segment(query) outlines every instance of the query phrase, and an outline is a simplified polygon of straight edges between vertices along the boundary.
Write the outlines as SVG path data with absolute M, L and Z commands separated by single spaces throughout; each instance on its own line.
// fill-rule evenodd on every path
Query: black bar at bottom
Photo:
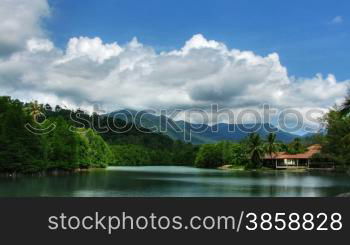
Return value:
M 350 233 L 349 223 L 350 217 L 350 198 L 8 198 L 0 198 L 0 238 L 1 244 L 120 244 L 258 244 L 333 244 L 331 243 L 346 244 Z M 188 226 L 192 217 L 198 217 L 202 220 L 195 219 L 196 228 L 201 224 L 202 228 L 196 230 L 191 228 L 176 230 L 171 228 L 163 230 L 158 227 L 156 231 L 149 225 L 143 230 L 134 227 L 134 230 L 128 229 L 128 222 L 125 230 L 121 229 L 111 231 L 111 235 L 101 227 L 96 231 L 94 221 L 87 219 L 88 229 L 94 225 L 93 229 L 86 230 L 80 225 L 76 230 L 52 229 L 62 220 L 58 217 L 63 213 L 66 217 L 65 222 L 72 216 L 79 217 L 80 223 L 85 216 L 96 218 L 96 212 L 101 217 L 106 216 L 105 220 L 113 216 L 122 219 L 123 214 L 136 219 L 141 216 L 149 217 L 152 213 L 158 218 L 164 216 L 170 218 L 177 216 L 182 218 L 183 227 Z M 206 221 L 208 227 L 212 225 L 212 221 L 223 216 L 231 216 L 235 218 L 235 230 L 231 225 L 228 229 L 220 228 L 207 229 L 203 227 L 203 221 L 207 216 L 211 216 Z M 299 214 L 299 224 L 301 228 L 297 230 L 291 230 L 288 226 L 290 222 L 289 217 L 292 213 L 297 213 L 291 217 L 294 221 Z M 263 213 L 266 220 L 271 215 L 271 230 L 269 222 L 265 222 L 261 229 L 261 218 Z M 247 228 L 254 228 L 254 214 L 258 227 L 253 232 Z M 314 221 L 303 224 L 305 212 L 305 219 L 310 221 L 311 215 Z M 167 225 L 167 220 L 160 221 L 163 228 Z M 294 223 L 290 225 L 292 229 L 298 228 L 298 224 Z M 117 219 L 112 219 L 113 225 L 118 226 Z M 50 223 L 49 218 L 54 216 L 58 219 L 52 218 L 55 223 Z M 71 220 L 73 226 L 77 225 L 77 220 Z M 145 224 L 145 220 L 140 220 L 141 226 Z M 286 228 L 282 229 L 285 221 Z M 238 232 L 238 223 L 241 224 Z

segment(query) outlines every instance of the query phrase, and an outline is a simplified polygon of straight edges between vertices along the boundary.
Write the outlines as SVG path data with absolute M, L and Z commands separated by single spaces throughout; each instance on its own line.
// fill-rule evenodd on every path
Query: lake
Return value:
M 186 167 L 156 166 L 149 167 L 113 167 L 81 173 L 58 176 L 26 176 L 13 178 L 5 177 L 0 177 L 0 197 L 36 197 L 41 196 L 45 197 L 54 196 L 81 197 L 271 197 L 314 197 L 335 196 L 341 193 L 350 192 L 350 176 L 345 174 L 313 172 L 298 172 L 276 171 L 256 172 L 213 170 Z

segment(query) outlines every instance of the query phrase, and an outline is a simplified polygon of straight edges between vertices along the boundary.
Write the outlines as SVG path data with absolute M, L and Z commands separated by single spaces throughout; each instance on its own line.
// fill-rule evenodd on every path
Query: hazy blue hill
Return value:
M 302 134 L 302 138 L 308 138 L 317 136 L 322 135 L 320 136 L 324 135 L 323 136 L 327 134 L 326 130 L 321 130 L 321 131 L 313 133 L 307 133 L 303 135 Z
M 308 138 L 313 137 L 319 134 L 317 133 L 307 133 L 303 135 L 302 134 L 301 138 Z
M 180 128 L 184 130 L 181 134 L 182 139 L 180 140 L 184 140 L 184 138 L 187 140 L 191 139 L 191 142 L 194 144 L 213 143 L 214 143 L 218 140 L 216 140 L 205 135 L 203 133 L 211 129 L 209 128 L 211 127 L 205 124 L 193 124 L 183 121 L 174 121 L 174 123 Z
M 194 144 L 200 144 L 213 142 L 209 139 L 207 139 L 194 133 L 191 134 L 191 137 L 189 137 L 190 127 L 191 129 L 191 124 L 186 123 L 182 122 L 176 122 L 173 120 L 164 116 L 158 116 L 150 113 L 146 111 L 142 111 L 138 112 L 133 110 L 126 109 L 128 110 L 122 110 L 110 113 L 109 116 L 129 122 L 139 126 L 145 128 L 149 129 L 154 132 L 160 132 L 167 135 L 175 140 L 182 140 L 191 138 L 191 142 Z
M 298 136 L 293 134 L 283 131 L 269 124 L 228 124 L 223 123 L 214 125 L 208 130 L 201 134 L 205 137 L 216 141 L 225 140 L 235 141 L 239 141 L 247 137 L 249 134 L 254 132 L 259 134 L 262 138 L 266 138 L 266 137 L 270 132 L 274 132 L 277 136 L 277 140 L 284 142 L 289 142 Z
M 152 114 L 146 111 L 142 111 L 138 112 L 133 110 L 121 110 L 109 114 L 109 116 L 135 123 L 135 124 L 151 130 L 155 132 L 162 132 L 172 138 L 172 139 L 185 141 L 185 139 L 195 144 L 211 143 L 224 140 L 239 141 L 243 139 L 253 132 L 259 133 L 264 139 L 269 132 L 275 132 L 277 136 L 277 140 L 284 142 L 289 142 L 298 136 L 281 130 L 269 124 L 229 124 L 221 123 L 216 125 L 210 126 L 203 124 L 193 124 L 183 121 L 175 121 L 169 118 Z

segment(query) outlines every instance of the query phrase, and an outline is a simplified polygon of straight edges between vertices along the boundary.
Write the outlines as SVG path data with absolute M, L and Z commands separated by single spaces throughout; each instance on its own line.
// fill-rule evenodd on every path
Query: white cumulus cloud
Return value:
M 63 59 L 61 62 L 66 62 L 74 59 L 83 57 L 87 57 L 93 61 L 100 63 L 102 63 L 106 60 L 112 58 L 110 57 L 117 56 L 123 49 L 116 43 L 107 44 L 103 44 L 102 40 L 97 37 L 93 38 L 83 37 L 77 38 L 71 38 L 68 43 L 65 57 Z

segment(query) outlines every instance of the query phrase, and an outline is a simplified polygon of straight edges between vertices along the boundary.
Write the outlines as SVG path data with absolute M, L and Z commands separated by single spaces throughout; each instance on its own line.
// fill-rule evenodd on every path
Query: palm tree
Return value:
M 269 133 L 267 138 L 266 147 L 266 152 L 269 154 L 271 162 L 273 158 L 273 154 L 277 152 L 278 150 L 278 145 L 276 143 L 276 134 L 272 133 Z
M 251 161 L 252 162 L 254 166 L 253 165 L 254 168 L 261 167 L 262 163 L 262 162 L 261 158 L 265 151 L 263 146 L 262 141 L 259 134 L 255 133 L 253 133 L 249 135 L 248 142 L 248 147 L 250 155 Z
M 34 121 L 36 121 L 37 117 L 41 115 L 42 113 L 43 108 L 42 105 L 39 104 L 38 101 L 34 100 L 36 101 L 30 103 L 28 108 L 27 108 L 30 114 L 33 118 Z

